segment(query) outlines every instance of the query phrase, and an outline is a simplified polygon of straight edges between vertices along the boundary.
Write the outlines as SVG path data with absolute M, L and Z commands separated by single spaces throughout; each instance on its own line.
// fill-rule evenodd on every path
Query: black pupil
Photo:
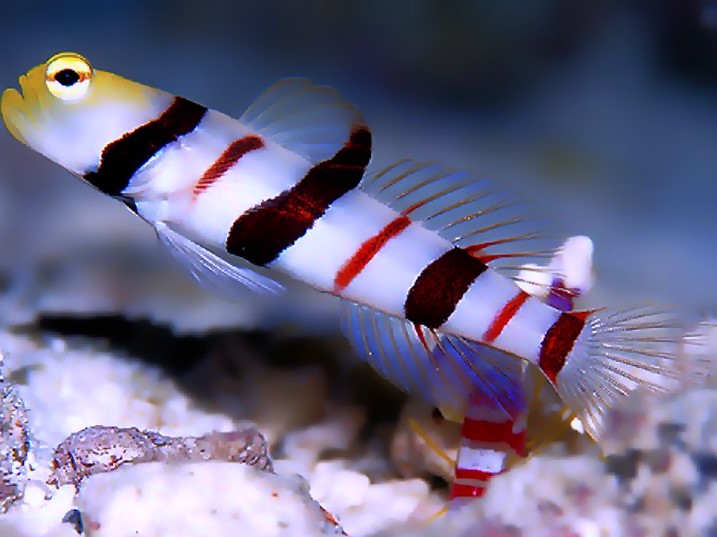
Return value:
M 54 77 L 56 81 L 62 85 L 67 87 L 71 86 L 80 80 L 79 74 L 75 71 L 71 69 L 64 69 L 56 73 L 55 77 Z

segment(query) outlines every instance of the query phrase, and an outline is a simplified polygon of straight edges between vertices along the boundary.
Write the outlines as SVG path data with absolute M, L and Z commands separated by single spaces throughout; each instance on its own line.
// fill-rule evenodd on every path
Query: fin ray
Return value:
M 438 408 L 449 419 L 460 421 L 464 415 L 469 401 L 478 394 L 482 394 L 493 406 L 511 416 L 521 411 L 524 405 L 522 393 L 522 361 L 497 350 L 454 336 L 439 333 L 383 313 L 364 305 L 343 301 L 342 306 L 342 328 L 358 354 L 380 374 L 406 392 L 423 398 Z
M 595 439 L 599 439 L 603 431 L 605 414 L 627 395 L 638 389 L 654 394 L 670 393 L 682 389 L 706 375 L 707 361 L 700 353 L 690 356 L 680 352 L 680 342 L 684 341 L 686 333 L 683 323 L 677 320 L 673 314 L 649 307 L 631 309 L 609 310 L 598 310 L 587 315 L 584 331 L 576 340 L 572 349 L 554 384 L 563 400 L 582 422 L 587 432 Z M 628 334 L 636 333 L 640 334 L 636 337 Z
M 525 264 L 537 259 L 554 255 L 559 245 L 558 235 L 547 231 L 555 227 L 550 219 L 538 215 L 534 209 L 500 181 L 487 178 L 476 178 L 466 171 L 449 168 L 439 164 L 403 160 L 394 163 L 365 178 L 360 187 L 368 194 L 437 233 L 457 246 L 472 250 L 475 256 L 487 260 L 491 267 L 513 278 L 519 270 L 515 258 Z
M 314 164 L 328 159 L 341 149 L 353 128 L 364 123 L 362 116 L 358 109 L 344 100 L 337 90 L 326 86 L 317 85 L 305 78 L 288 78 L 279 81 L 268 88 L 249 106 L 239 120 L 246 126 L 288 149 L 303 156 Z
M 180 264 L 185 267 L 200 285 L 227 298 L 242 298 L 240 292 L 245 288 L 258 293 L 277 293 L 283 290 L 283 286 L 269 277 L 264 276 L 251 269 L 235 265 L 178 233 L 165 223 L 158 222 L 153 224 L 160 241 Z

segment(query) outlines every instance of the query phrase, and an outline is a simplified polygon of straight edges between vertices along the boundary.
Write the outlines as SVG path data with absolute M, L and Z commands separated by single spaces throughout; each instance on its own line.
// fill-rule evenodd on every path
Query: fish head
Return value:
M 159 90 L 131 81 L 109 72 L 94 69 L 86 58 L 74 52 L 63 52 L 52 57 L 45 63 L 33 68 L 19 78 L 20 89 L 6 89 L 1 96 L 0 109 L 5 125 L 15 138 L 75 174 L 81 176 L 98 168 L 105 146 L 157 116 L 171 102 L 172 96 Z

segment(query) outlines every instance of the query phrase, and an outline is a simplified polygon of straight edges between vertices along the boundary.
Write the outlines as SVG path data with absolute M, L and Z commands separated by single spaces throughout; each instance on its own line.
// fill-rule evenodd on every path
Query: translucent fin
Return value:
M 548 218 L 538 216 L 530 204 L 522 200 L 500 181 L 492 179 L 477 179 L 467 172 L 448 168 L 438 164 L 406 160 L 397 162 L 366 178 L 360 186 L 365 192 L 438 233 L 455 244 L 467 249 L 492 267 L 513 278 L 528 264 L 545 265 L 556 252 L 561 241 L 557 235 L 550 231 L 554 226 Z
M 563 244 L 551 262 L 550 267 L 552 274 L 563 282 L 566 288 L 575 289 L 579 296 L 589 291 L 594 282 L 592 259 L 594 247 L 590 238 L 586 236 L 575 236 L 567 239 Z
M 570 311 L 574 309 L 576 300 L 589 291 L 594 282 L 592 263 L 593 245 L 591 239 L 585 236 L 575 236 L 567 239 L 560 247 L 548 265 L 544 267 L 533 264 L 523 266 L 515 279 L 517 284 L 526 292 L 539 298 L 553 307 L 562 311 Z
M 409 426 L 414 433 L 423 440 L 427 447 L 446 463 L 451 466 L 455 465 L 455 460 L 449 455 L 445 449 L 441 447 L 419 423 L 414 418 L 409 418 L 408 423 Z
M 562 311 L 574 311 L 577 300 L 590 290 L 594 282 L 592 263 L 593 245 L 591 240 L 584 236 L 569 237 L 559 249 L 547 267 L 543 267 L 541 271 L 522 271 L 515 282 L 525 291 L 541 299 L 553 307 Z M 566 437 L 571 429 L 571 421 L 576 417 L 559 398 L 554 388 L 537 367 L 526 367 L 523 377 L 523 385 L 528 401 L 528 438 L 526 447 L 528 451 L 532 452 Z M 542 278 L 539 285 L 535 283 L 535 278 Z
M 245 288 L 258 293 L 277 293 L 283 290 L 283 286 L 277 282 L 250 269 L 238 267 L 173 230 L 166 223 L 158 222 L 153 224 L 160 240 L 173 256 L 177 260 L 184 266 L 201 285 L 226 298 L 242 298 L 241 293 Z
M 710 317 L 701 320 L 690 327 L 680 343 L 680 355 L 684 356 L 687 362 L 697 360 L 704 365 L 704 370 L 709 378 L 709 385 L 714 386 L 717 376 L 717 319 Z M 705 377 L 697 377 L 692 380 L 691 384 L 695 386 L 705 384 Z M 689 377 L 687 382 L 690 383 Z
M 274 84 L 258 97 L 241 116 L 240 121 L 247 126 L 286 148 L 303 156 L 314 163 L 326 160 L 333 156 L 349 138 L 352 129 L 364 123 L 363 117 L 356 107 L 346 102 L 336 90 L 327 86 L 316 85 L 307 79 L 299 78 L 286 78 Z
M 514 415 L 524 406 L 520 383 L 521 361 L 494 349 L 453 336 L 442 334 L 387 315 L 369 307 L 344 301 L 342 315 L 342 328 L 358 354 L 385 378 L 408 393 L 419 396 L 439 408 L 447 419 L 460 422 L 465 414 L 469 400 L 479 394 L 495 408 L 501 409 L 509 415 Z
M 572 432 L 571 422 L 576 417 L 560 399 L 555 389 L 537 367 L 528 365 L 525 369 L 523 383 L 526 397 L 527 415 L 527 426 L 526 450 L 530 455 L 544 447 L 567 438 Z
M 579 418 L 587 431 L 596 441 L 600 438 L 605 413 L 629 393 L 637 389 L 658 393 L 672 392 L 683 388 L 694 381 L 694 377 L 705 374 L 706 365 L 700 355 L 689 357 L 678 351 L 685 333 L 683 326 L 672 315 L 649 308 L 617 310 L 602 310 L 589 314 L 586 319 L 585 327 L 576 340 L 565 364 L 557 375 L 556 387 L 562 399 Z

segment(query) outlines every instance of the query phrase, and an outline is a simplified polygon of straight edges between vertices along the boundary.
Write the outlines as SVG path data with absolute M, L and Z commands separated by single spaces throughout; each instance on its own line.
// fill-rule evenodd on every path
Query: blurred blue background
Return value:
M 374 130 L 376 163 L 407 157 L 435 160 L 513 182 L 551 212 L 569 234 L 589 234 L 595 243 L 600 297 L 612 302 L 651 300 L 674 302 L 692 309 L 716 309 L 717 287 L 714 283 L 717 180 L 717 4 L 706 0 L 557 0 L 491 1 L 401 0 L 379 1 L 293 0 L 260 2 L 196 0 L 50 2 L 29 0 L 3 4 L 1 87 L 16 86 L 18 76 L 60 50 L 75 50 L 87 56 L 95 66 L 184 96 L 236 116 L 267 86 L 283 76 L 306 76 L 337 88 L 360 107 Z M 116 203 L 96 193 L 16 142 L 4 129 L 0 133 L 0 270 L 15 274 L 47 259 L 69 257 L 89 244 L 109 251 L 115 243 L 153 245 L 152 231 Z

